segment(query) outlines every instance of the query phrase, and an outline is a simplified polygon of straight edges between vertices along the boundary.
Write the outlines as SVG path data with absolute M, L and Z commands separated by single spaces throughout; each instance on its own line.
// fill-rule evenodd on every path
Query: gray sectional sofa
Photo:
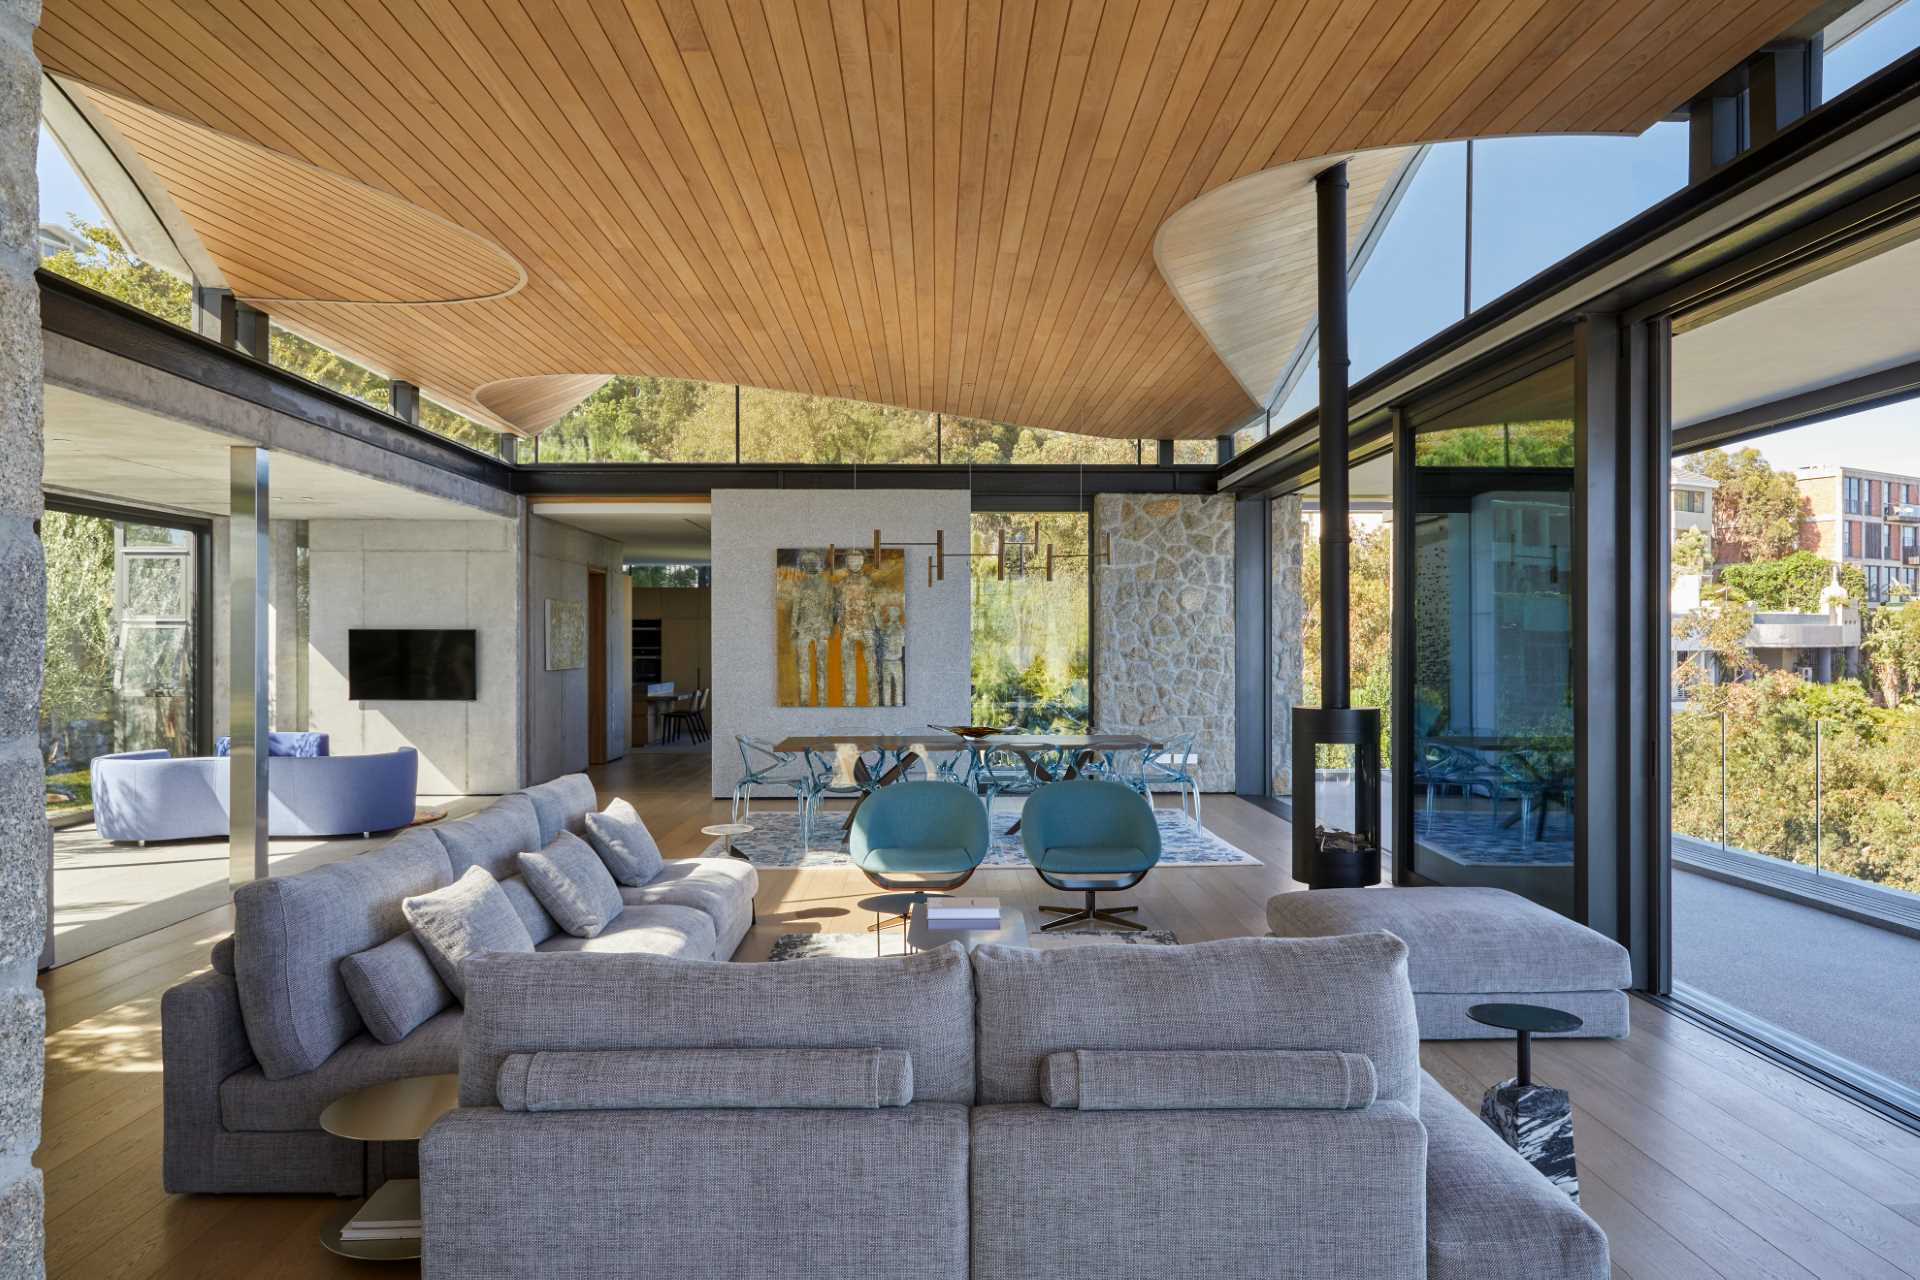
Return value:
M 1422 1071 L 1405 943 L 1385 932 L 1316 939 L 1240 939 L 1182 947 L 946 948 L 894 959 L 815 958 L 770 965 L 722 965 L 656 956 L 482 955 L 466 961 L 459 1108 L 441 1118 L 420 1142 L 425 1275 L 469 1280 L 561 1274 L 666 1276 L 682 1280 L 746 1276 L 1049 1277 L 1170 1276 L 1467 1280 L 1602 1280 L 1610 1274 L 1606 1238 L 1591 1220 Z
M 162 1000 L 165 1186 L 171 1192 L 257 1192 L 363 1194 L 386 1177 L 411 1174 L 413 1144 L 367 1144 L 335 1138 L 319 1129 L 319 1113 L 333 1100 L 356 1089 L 402 1076 L 454 1072 L 459 1066 L 463 1012 L 456 1002 L 391 1044 L 372 1037 L 349 994 L 339 962 L 409 932 L 401 900 L 448 884 L 479 865 L 511 887 L 519 852 L 544 848 L 562 829 L 581 833 L 585 814 L 597 808 L 594 788 L 584 775 L 572 775 L 506 796 L 471 817 L 405 832 L 375 852 L 305 872 L 244 885 L 235 894 L 235 932 L 214 947 L 213 969 L 168 989 Z M 706 961 L 729 959 L 752 924 L 756 873 L 744 860 L 699 858 L 669 861 L 646 885 L 620 890 L 626 908 L 608 929 L 586 940 L 561 932 L 531 893 L 510 893 L 540 952 L 644 953 Z

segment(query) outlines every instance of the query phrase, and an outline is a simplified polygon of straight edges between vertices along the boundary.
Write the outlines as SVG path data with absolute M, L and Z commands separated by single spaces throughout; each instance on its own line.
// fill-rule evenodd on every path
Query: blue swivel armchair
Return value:
M 888 891 L 946 892 L 966 883 L 985 858 L 990 842 L 986 810 L 979 797 L 962 784 L 940 781 L 901 781 L 871 792 L 854 816 L 848 843 L 852 860 L 872 883 Z M 906 921 L 904 913 L 873 926 L 871 931 Z
M 1058 890 L 1085 894 L 1083 907 L 1042 905 L 1039 910 L 1060 916 L 1042 926 L 1044 932 L 1103 923 L 1136 930 L 1147 927 L 1123 916 L 1138 910 L 1133 906 L 1096 907 L 1096 893 L 1123 891 L 1138 885 L 1162 856 L 1161 836 L 1150 803 L 1130 786 L 1109 780 L 1073 780 L 1042 786 L 1025 802 L 1021 830 L 1026 855 L 1044 882 Z

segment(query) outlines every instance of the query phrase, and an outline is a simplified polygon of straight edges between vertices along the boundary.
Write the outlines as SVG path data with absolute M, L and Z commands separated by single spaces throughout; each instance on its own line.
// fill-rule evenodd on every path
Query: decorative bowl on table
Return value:
M 1008 729 L 1004 727 L 965 725 L 931 725 L 927 727 L 968 739 L 979 739 L 1008 733 Z

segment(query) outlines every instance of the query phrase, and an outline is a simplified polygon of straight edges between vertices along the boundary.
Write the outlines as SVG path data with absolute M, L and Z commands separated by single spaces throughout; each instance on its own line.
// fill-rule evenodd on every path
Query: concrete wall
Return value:
M 735 735 L 776 739 L 789 734 L 923 732 L 929 723 L 963 723 L 970 710 L 971 605 L 966 561 L 951 562 L 945 581 L 927 586 L 924 548 L 908 548 L 906 583 L 906 705 L 886 708 L 780 707 L 775 705 L 774 565 L 776 549 L 787 547 L 855 546 L 870 542 L 876 526 L 892 541 L 931 542 L 938 528 L 951 549 L 969 545 L 971 504 L 965 490 L 756 491 L 714 491 L 712 508 L 714 727 L 713 794 L 730 795 L 741 770 Z
M 1095 566 L 1093 627 L 1096 729 L 1107 733 L 1194 734 L 1203 791 L 1230 792 L 1235 789 L 1235 740 L 1233 594 L 1233 499 L 1229 496 L 1101 495 L 1094 500 L 1094 533 L 1112 535 L 1112 563 Z
M 522 786 L 525 768 L 522 740 L 524 617 L 520 590 L 520 526 L 512 520 L 467 521 L 314 520 L 308 524 L 311 606 L 309 641 L 309 727 L 331 734 L 335 754 L 374 753 L 412 745 L 420 754 L 419 790 L 422 795 L 497 794 Z M 478 698 L 474 701 L 418 701 L 355 702 L 348 697 L 347 632 L 357 628 L 474 628 L 478 636 Z
M 38 192 L 35 164 L 41 81 L 31 42 L 39 0 L 0 1 L 0 1278 L 43 1275 L 43 1187 L 41 1173 L 28 1162 L 40 1142 L 44 1065 L 44 1004 L 35 984 L 35 969 L 46 943 L 51 847 L 43 811 L 43 773 L 37 731 L 45 628 L 45 566 L 35 524 L 41 513 L 42 445 L 42 350 L 35 269 Z
M 623 756 L 628 748 L 632 702 L 628 655 L 630 628 L 628 594 L 621 586 L 622 549 L 620 543 L 534 515 L 528 519 L 528 553 L 524 607 L 527 620 L 527 755 L 529 782 L 537 782 L 588 768 L 588 670 L 547 671 L 546 664 L 545 600 L 587 602 L 589 569 L 603 570 L 607 576 L 607 758 Z
M 1301 703 L 1304 691 L 1304 655 L 1302 634 L 1307 604 L 1302 592 L 1302 559 L 1305 535 L 1301 497 L 1294 495 L 1271 501 L 1271 563 L 1272 687 L 1273 693 L 1271 763 L 1275 795 L 1291 795 L 1292 709 Z

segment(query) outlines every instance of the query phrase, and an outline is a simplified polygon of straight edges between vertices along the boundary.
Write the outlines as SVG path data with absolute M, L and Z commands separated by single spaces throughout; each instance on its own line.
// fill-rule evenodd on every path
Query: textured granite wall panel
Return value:
M 520 615 L 518 524 L 504 520 L 448 521 L 313 520 L 308 527 L 311 613 L 309 635 L 309 722 L 312 729 L 329 733 L 334 754 L 374 753 L 412 745 L 419 753 L 419 792 L 423 795 L 499 794 L 522 785 L 522 633 Z M 347 633 L 354 628 L 470 628 L 478 633 L 478 698 L 474 701 L 353 701 L 348 695 Z
M 948 549 L 964 550 L 970 542 L 971 502 L 964 490 L 915 491 L 863 490 L 714 491 L 712 512 L 713 794 L 729 796 L 742 768 L 735 735 L 776 739 L 789 734 L 924 732 L 928 724 L 965 722 L 970 710 L 971 610 L 967 561 L 949 562 L 946 580 L 927 585 L 925 547 L 907 547 L 906 600 L 906 702 L 899 707 L 780 707 L 775 705 L 774 552 L 783 547 L 856 546 L 869 543 L 877 526 L 889 541 L 933 542 L 935 529 L 943 530 Z
M 588 714 L 588 670 L 584 667 L 562 671 L 546 670 L 546 600 L 587 602 L 589 568 L 599 568 L 608 575 L 606 651 L 609 665 L 606 755 L 611 759 L 626 754 L 631 728 L 631 685 L 629 596 L 621 584 L 622 547 L 618 542 L 535 515 L 529 518 L 528 588 L 526 594 L 529 782 L 541 782 L 568 773 L 584 771 L 589 765 Z
M 1095 532 L 1112 534 L 1112 562 L 1095 567 L 1094 658 L 1096 727 L 1102 732 L 1167 735 L 1194 733 L 1203 791 L 1228 793 L 1235 789 L 1235 742 L 1233 596 L 1233 500 L 1230 496 L 1101 495 L 1094 499 Z

